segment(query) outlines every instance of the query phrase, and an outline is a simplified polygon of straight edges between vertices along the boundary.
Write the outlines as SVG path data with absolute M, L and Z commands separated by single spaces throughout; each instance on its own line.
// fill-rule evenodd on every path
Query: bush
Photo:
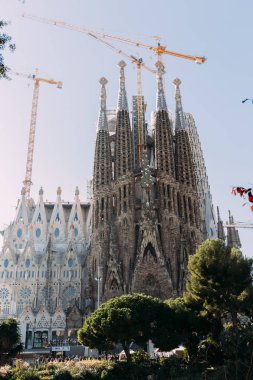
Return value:
M 13 369 L 13 375 L 11 378 L 11 379 L 16 380 L 39 380 L 41 379 L 38 373 L 35 368 L 18 368 L 15 372 Z
M 68 370 L 58 370 L 53 376 L 53 380 L 73 380 L 73 378 L 71 374 Z

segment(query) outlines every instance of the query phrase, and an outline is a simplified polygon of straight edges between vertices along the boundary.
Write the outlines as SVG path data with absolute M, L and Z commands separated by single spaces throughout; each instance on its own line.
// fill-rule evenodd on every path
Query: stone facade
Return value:
M 144 142 L 149 141 L 143 148 L 142 157 L 137 143 L 139 130 L 131 129 L 124 75 L 124 63 L 120 62 L 120 82 L 115 135 L 109 130 L 106 115 L 106 103 L 105 80 L 101 79 L 101 102 L 98 125 L 94 163 L 92 205 L 93 210 L 92 225 L 91 248 L 87 257 L 87 274 L 84 279 L 93 307 L 114 296 L 132 292 L 141 292 L 164 299 L 182 294 L 187 273 L 187 263 L 189 255 L 193 254 L 198 244 L 203 241 L 204 236 L 201 230 L 200 209 L 193 159 L 181 101 L 179 80 L 174 81 L 176 92 L 176 110 L 174 127 L 167 106 L 163 88 L 163 64 L 157 63 L 157 100 L 153 123 L 154 127 L 154 136 L 145 136 Z M 138 115 L 133 115 L 133 120 L 138 120 Z M 144 123 L 140 127 L 145 132 Z M 143 97 L 140 102 L 144 104 Z M 137 106 L 134 112 L 138 112 Z
M 156 107 L 152 120 L 153 132 L 148 132 L 144 109 L 144 98 L 134 97 L 133 122 L 131 127 L 126 91 L 124 70 L 125 63 L 120 61 L 120 83 L 117 110 L 108 112 L 106 108 L 106 78 L 101 79 L 100 111 L 98 121 L 90 203 L 80 202 L 78 188 L 73 202 L 64 202 L 61 197 L 61 188 L 57 189 L 57 200 L 52 203 L 43 200 L 43 189 L 40 190 L 37 204 L 27 198 L 23 189 L 14 220 L 3 232 L 4 243 L 0 258 L 0 318 L 11 316 L 17 317 L 21 324 L 23 339 L 29 347 L 39 347 L 49 340 L 57 341 L 71 338 L 82 325 L 84 318 L 102 302 L 112 297 L 133 292 L 140 292 L 164 299 L 181 295 L 184 289 L 189 255 L 193 254 L 204 238 L 196 176 L 196 165 L 190 144 L 188 128 L 183 110 L 178 79 L 174 81 L 175 88 L 176 110 L 174 119 L 167 107 L 163 86 L 163 64 L 157 62 L 157 92 Z M 139 129 L 138 120 L 142 123 Z
M 54 340 L 58 337 L 68 337 L 75 336 L 75 331 L 81 327 L 85 311 L 83 293 L 83 268 L 89 247 L 91 229 L 90 210 L 90 205 L 79 202 L 79 189 L 76 189 L 74 202 L 63 202 L 61 198 L 61 189 L 58 187 L 56 203 L 44 202 L 42 188 L 39 193 L 39 199 L 36 205 L 31 199 L 27 202 L 23 188 L 15 219 L 4 232 L 4 243 L 0 258 L 0 318 L 5 318 L 11 316 L 16 317 L 20 320 L 23 339 L 27 338 L 27 346 L 39 347 L 46 341 Z M 77 327 L 73 329 L 73 312 L 77 314 L 80 322 Z M 80 311 L 80 307 L 82 316 L 80 321 Z

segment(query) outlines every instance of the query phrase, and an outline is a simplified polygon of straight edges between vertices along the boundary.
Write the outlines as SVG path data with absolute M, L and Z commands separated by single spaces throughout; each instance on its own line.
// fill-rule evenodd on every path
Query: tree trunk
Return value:
M 129 345 L 125 342 L 121 344 L 123 345 L 122 346 L 124 350 L 126 355 L 127 361 L 129 364 L 131 361 L 131 357 Z
M 237 313 L 233 311 L 231 311 L 231 313 L 233 329 L 235 336 L 236 343 L 235 360 L 235 376 L 236 380 L 238 379 L 238 351 L 239 341 L 238 326 Z

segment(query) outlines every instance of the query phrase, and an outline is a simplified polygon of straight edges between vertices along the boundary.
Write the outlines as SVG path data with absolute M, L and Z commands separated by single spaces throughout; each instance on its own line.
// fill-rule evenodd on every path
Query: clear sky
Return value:
M 167 102 L 173 112 L 175 106 L 172 80 L 178 76 L 182 82 L 181 89 L 184 111 L 194 114 L 203 149 L 214 206 L 220 205 L 221 217 L 226 221 L 229 208 L 237 221 L 253 221 L 253 215 L 248 206 L 242 207 L 243 201 L 237 197 L 233 197 L 230 192 L 233 185 L 253 186 L 252 170 L 253 114 L 253 104 L 249 102 L 242 104 L 242 99 L 253 97 L 253 71 L 252 28 L 253 1 L 249 0 L 190 0 L 128 0 L 124 1 L 106 0 L 0 0 L 1 18 L 12 23 L 5 30 L 12 36 L 17 48 L 14 54 L 6 54 L 6 63 L 14 70 L 24 73 L 34 73 L 36 66 L 40 69 L 41 75 L 63 81 L 63 89 L 59 90 L 51 85 L 41 84 L 34 156 L 32 197 L 37 201 L 39 188 L 43 186 L 45 199 L 55 201 L 57 186 L 61 185 L 63 200 L 73 201 L 75 188 L 79 185 L 81 200 L 86 201 L 86 183 L 92 173 L 96 125 L 99 103 L 99 80 L 103 75 L 108 79 L 107 92 L 107 107 L 116 107 L 119 74 L 117 64 L 122 57 L 84 34 L 58 28 L 22 18 L 23 12 L 85 26 L 93 29 L 142 40 L 148 43 L 156 43 L 150 36 L 162 36 L 162 42 L 170 50 L 191 54 L 208 56 L 206 63 L 201 65 L 168 56 L 164 57 L 166 69 L 165 82 Z M 26 157 L 32 98 L 33 84 L 28 80 L 13 76 L 12 81 L 0 81 L 0 105 L 1 109 L 0 136 L 0 228 L 13 219 L 25 174 Z M 148 106 L 146 116 L 148 120 L 155 105 L 155 79 L 151 73 L 143 71 L 143 91 Z M 131 62 L 127 62 L 126 73 L 129 104 L 136 87 L 136 72 Z M 252 240 L 253 229 L 240 230 L 243 253 L 253 257 Z M 128 52 L 142 57 L 147 65 L 154 66 L 155 58 L 150 52 L 125 45 L 124 49 Z

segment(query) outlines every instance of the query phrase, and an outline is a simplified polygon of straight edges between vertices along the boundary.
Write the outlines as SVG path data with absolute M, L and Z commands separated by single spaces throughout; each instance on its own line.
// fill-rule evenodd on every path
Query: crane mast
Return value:
M 25 189 L 25 195 L 26 199 L 30 199 L 30 193 L 32 182 L 32 176 L 33 156 L 34 152 L 35 134 L 36 127 L 37 111 L 38 106 L 39 88 L 39 81 L 36 79 L 34 83 L 33 97 L 32 104 L 31 119 L 30 121 L 29 138 L 27 155 L 26 166 L 25 179 L 23 182 Z
M 28 147 L 26 164 L 25 179 L 23 182 L 25 189 L 25 197 L 28 201 L 30 198 L 30 194 L 32 182 L 32 173 L 33 161 L 34 149 L 36 129 L 37 115 L 38 106 L 39 92 L 40 84 L 41 82 L 49 84 L 53 84 L 57 86 L 57 88 L 62 88 L 62 82 L 40 77 L 37 76 L 38 72 L 36 69 L 36 75 L 28 75 L 18 72 L 10 71 L 15 75 L 29 79 L 31 79 L 34 81 L 34 85 L 32 103 L 32 109 L 31 114 L 29 134 Z

